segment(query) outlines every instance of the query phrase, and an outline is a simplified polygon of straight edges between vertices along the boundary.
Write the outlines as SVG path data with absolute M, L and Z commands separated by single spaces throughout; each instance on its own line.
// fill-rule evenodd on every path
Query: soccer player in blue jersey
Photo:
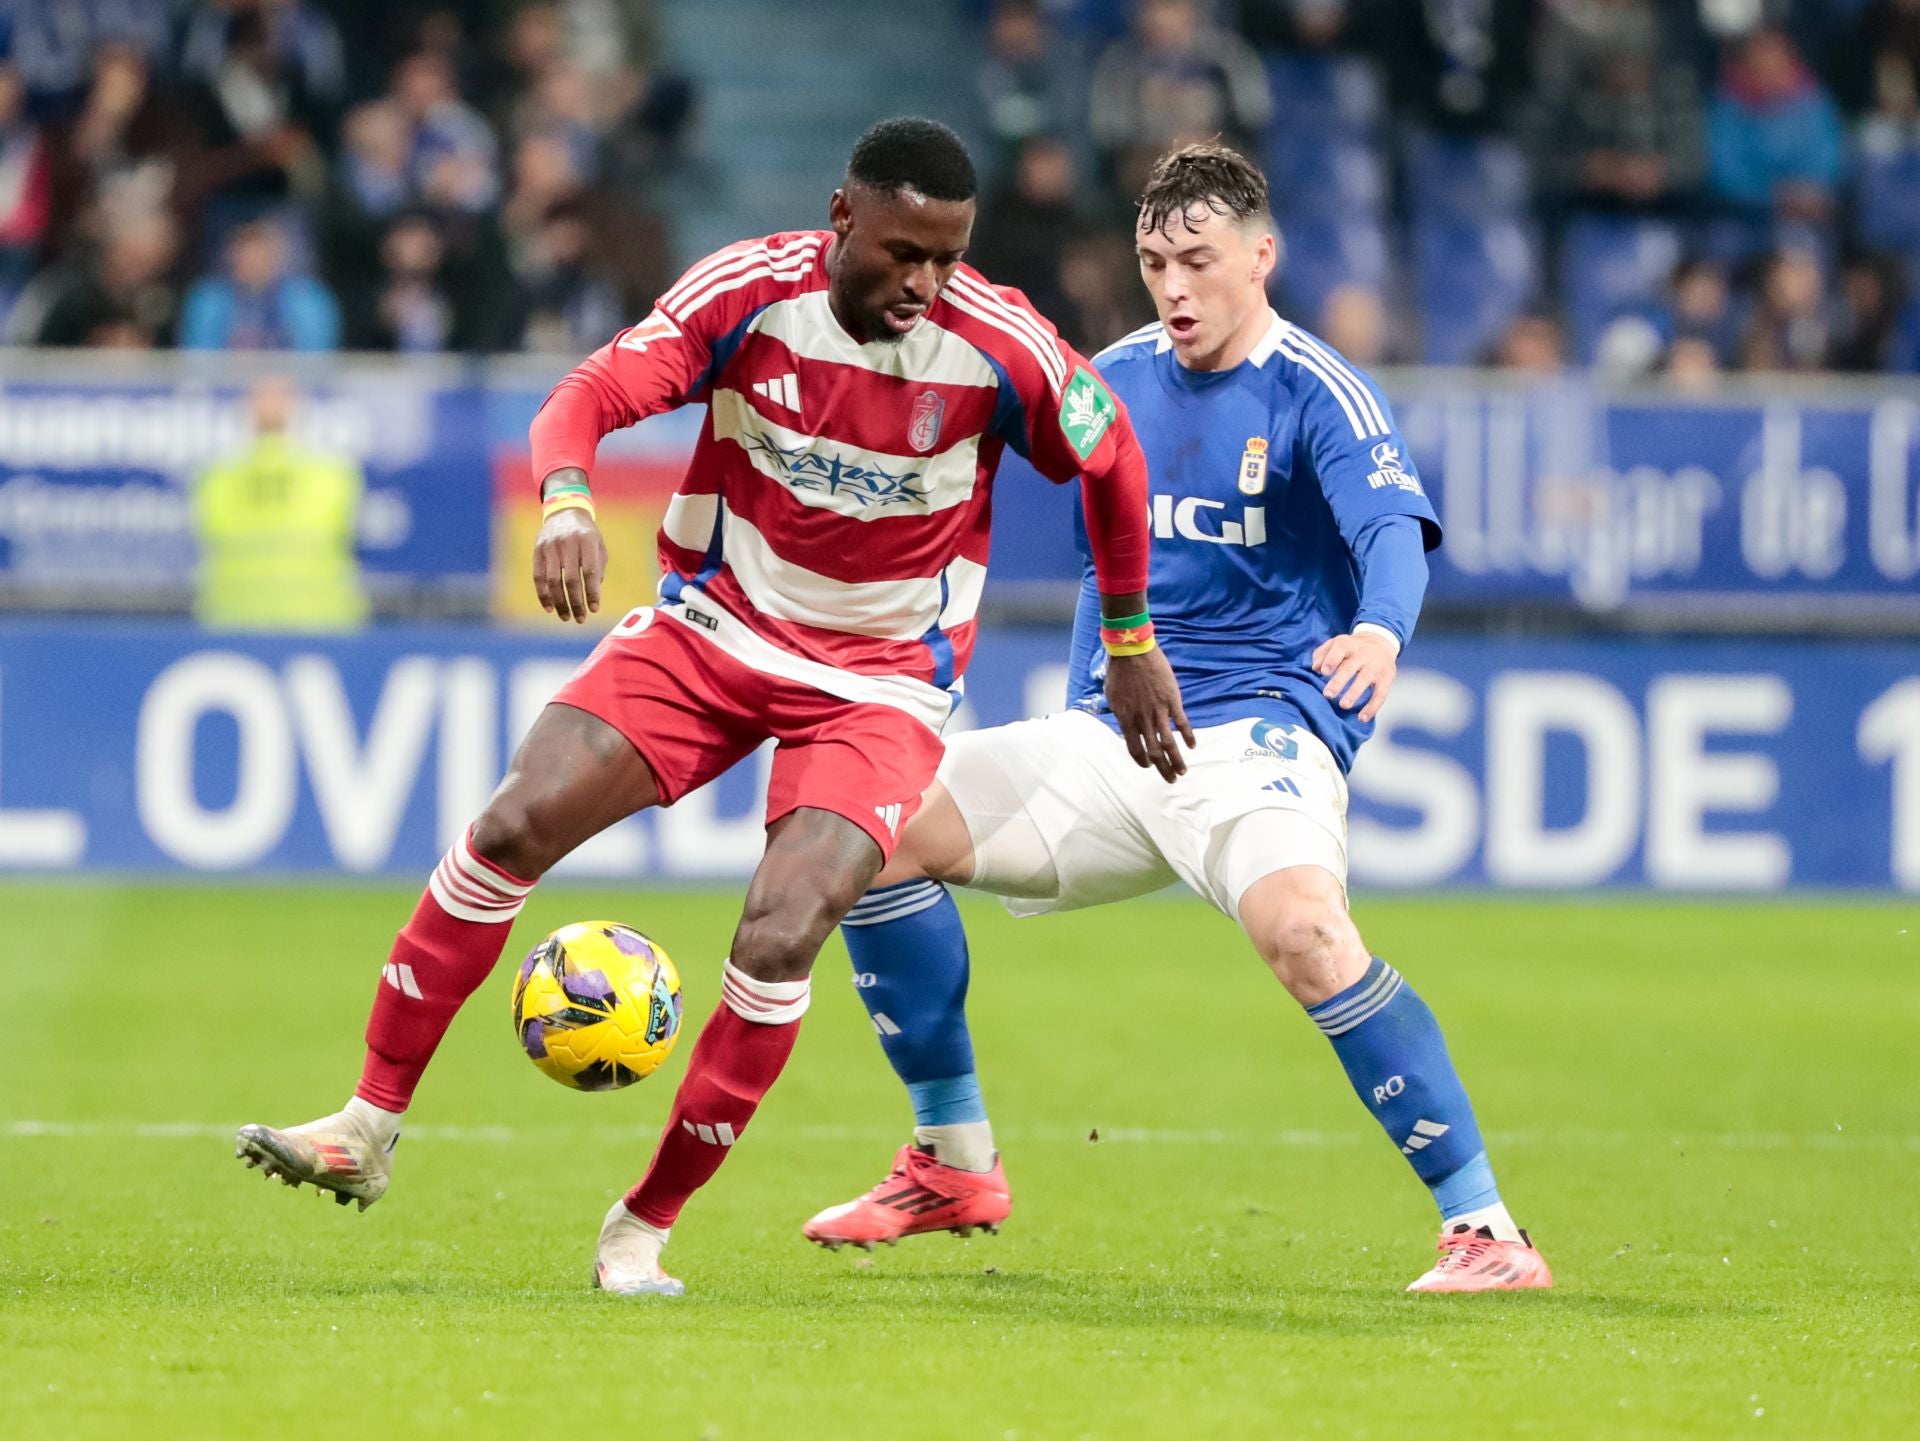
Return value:
M 807 1222 L 806 1237 L 827 1246 L 864 1245 L 937 1230 L 996 1229 L 1011 1204 L 976 1076 L 964 1008 L 970 966 L 965 933 L 943 881 L 997 893 L 1021 916 L 1136 897 L 1180 879 L 1242 926 L 1257 952 L 1328 1038 L 1358 1095 L 1432 1193 L 1441 1217 L 1440 1260 L 1408 1289 L 1455 1292 L 1549 1287 L 1550 1269 L 1503 1205 L 1470 1102 L 1432 1012 L 1395 968 L 1369 953 L 1347 911 L 1346 772 L 1392 688 L 1399 653 L 1413 633 L 1440 528 L 1381 394 L 1334 350 L 1271 311 L 1264 286 L 1277 258 L 1264 177 L 1245 157 L 1218 145 L 1195 145 L 1164 157 L 1143 192 L 1135 230 L 1141 269 L 1161 319 L 1111 346 L 1094 363 L 1132 414 L 1151 469 L 1151 621 L 1103 620 L 1089 569 L 1075 620 L 1066 712 L 955 738 L 891 862 L 842 922 L 863 999 L 916 1111 L 916 1136 L 878 1187 Z M 1186 775 L 1169 784 L 1135 764 L 1106 710 L 1101 684 L 1108 657 L 1160 645 L 1172 663 L 1197 740 Z

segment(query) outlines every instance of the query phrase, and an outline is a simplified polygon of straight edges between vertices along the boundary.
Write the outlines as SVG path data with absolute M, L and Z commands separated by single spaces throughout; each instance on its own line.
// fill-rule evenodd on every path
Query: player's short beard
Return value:
M 867 327 L 867 341 L 891 346 L 903 343 L 912 332 L 897 332 L 887 322 L 885 309 L 881 308 L 871 311 Z

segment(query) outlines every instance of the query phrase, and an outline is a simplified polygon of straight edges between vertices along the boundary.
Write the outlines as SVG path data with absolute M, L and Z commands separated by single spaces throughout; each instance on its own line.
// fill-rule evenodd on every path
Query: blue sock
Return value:
M 965 1006 L 970 970 L 966 936 L 956 905 L 943 886 L 929 880 L 915 880 L 870 891 L 843 917 L 842 932 L 853 963 L 855 984 L 875 1026 L 888 1059 L 912 1096 L 917 1125 L 932 1126 L 985 1121 L 987 1116 L 977 1080 Z
M 1467 1093 L 1451 1062 L 1438 1022 L 1426 1004 L 1391 966 L 1376 957 L 1361 980 L 1306 1012 L 1328 1037 L 1354 1088 L 1433 1194 L 1443 1219 L 1499 1203 L 1500 1198 Z

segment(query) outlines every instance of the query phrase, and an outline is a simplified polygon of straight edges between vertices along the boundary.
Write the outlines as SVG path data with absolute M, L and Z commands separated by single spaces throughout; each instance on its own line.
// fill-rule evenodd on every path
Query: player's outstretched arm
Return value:
M 564 620 L 584 623 L 588 614 L 599 610 L 601 589 L 608 553 L 590 506 L 561 504 L 567 496 L 586 493 L 586 473 L 570 468 L 553 472 L 542 487 L 546 513 L 534 548 L 533 581 L 542 608 Z
M 1109 707 L 1136 764 L 1156 769 L 1170 783 L 1186 771 L 1186 762 L 1174 737 L 1177 731 L 1191 748 L 1195 743 L 1172 668 L 1154 641 L 1146 586 L 1151 540 L 1147 522 L 1147 465 L 1124 408 L 1088 368 L 1078 368 L 1062 402 L 1060 428 L 1081 465 L 1082 505 L 1102 614 L 1101 639 L 1108 653 L 1106 691 Z
M 1124 407 L 1085 359 L 1060 340 L 1052 325 L 1014 291 L 991 291 L 975 276 L 954 282 L 964 299 L 1007 322 L 992 335 L 981 332 L 982 347 L 995 354 L 1019 394 L 1028 457 L 1039 472 L 1060 483 L 1080 480 L 1083 513 L 1103 620 L 1101 635 L 1109 656 L 1106 691 L 1109 707 L 1137 765 L 1154 768 L 1170 783 L 1187 769 L 1174 735 L 1195 744 L 1171 666 L 1155 646 L 1146 595 L 1151 545 L 1146 462 Z

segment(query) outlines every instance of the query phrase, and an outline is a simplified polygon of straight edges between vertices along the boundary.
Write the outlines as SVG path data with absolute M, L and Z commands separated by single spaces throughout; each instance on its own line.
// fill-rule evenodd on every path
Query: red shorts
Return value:
M 670 805 L 743 759 L 770 737 L 777 741 L 769 785 L 767 824 L 805 806 L 825 810 L 848 819 L 874 839 L 884 858 L 890 858 L 904 823 L 915 812 L 944 752 L 940 737 L 920 720 L 890 705 L 845 700 L 803 683 L 753 669 L 676 620 L 658 618 L 650 608 L 633 612 L 609 633 L 552 700 L 587 712 L 619 730 L 649 764 L 664 805 Z

